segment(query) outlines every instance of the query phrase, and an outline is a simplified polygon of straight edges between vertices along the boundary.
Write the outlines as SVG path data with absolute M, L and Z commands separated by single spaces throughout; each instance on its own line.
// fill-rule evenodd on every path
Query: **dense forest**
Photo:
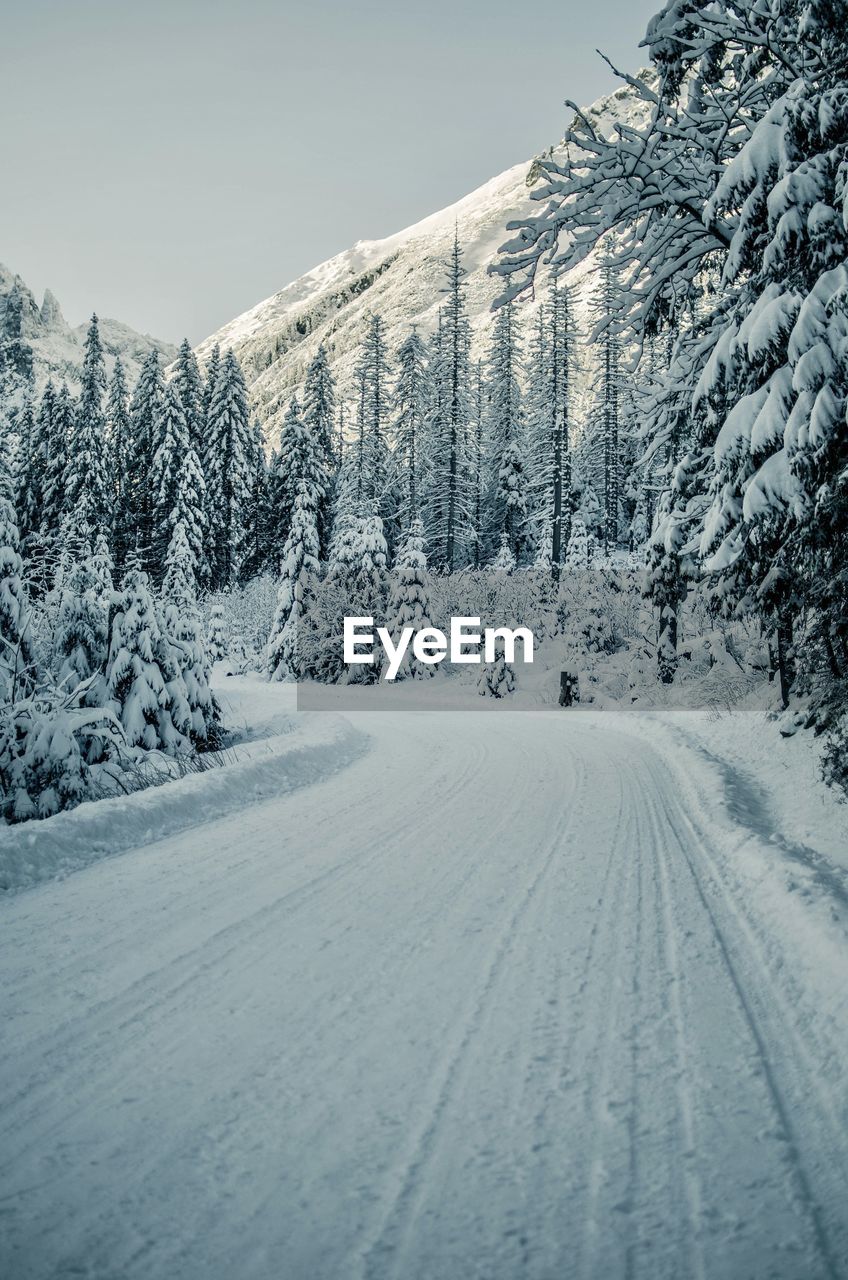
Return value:
M 132 388 L 119 360 L 108 382 L 96 316 L 91 320 L 77 392 L 50 380 L 38 395 L 13 307 L 7 309 L 0 360 L 3 436 L 0 483 L 0 783 L 6 820 L 48 815 L 81 799 L 148 782 L 153 761 L 167 771 L 191 766 L 227 740 L 208 680 L 212 661 L 233 653 L 274 679 L 352 680 L 340 657 L 343 616 L 370 613 L 394 631 L 461 613 L 522 622 L 584 654 L 626 654 L 641 695 L 648 679 L 660 690 L 720 661 L 772 684 L 784 732 L 804 726 L 826 735 L 825 774 L 844 782 L 848 739 L 848 424 L 848 97 L 841 6 L 830 0 L 802 4 L 672 5 L 652 23 L 646 40 L 655 76 L 625 79 L 648 123 L 602 134 L 578 109 L 565 164 L 551 155 L 536 162 L 539 214 L 515 226 L 492 270 L 503 282 L 484 358 L 472 361 L 461 242 L 453 242 L 435 332 L 410 331 L 397 350 L 388 350 L 382 317 L 373 313 L 351 385 L 336 386 L 330 351 L 320 346 L 298 397 L 261 433 L 235 353 L 216 349 L 203 369 L 186 341 L 168 370 L 152 350 Z M 502 659 L 480 676 L 480 693 L 508 697 L 515 677 Z M 568 272 L 591 254 L 596 267 L 579 298 Z M 409 659 L 400 675 L 426 679 L 433 671 Z

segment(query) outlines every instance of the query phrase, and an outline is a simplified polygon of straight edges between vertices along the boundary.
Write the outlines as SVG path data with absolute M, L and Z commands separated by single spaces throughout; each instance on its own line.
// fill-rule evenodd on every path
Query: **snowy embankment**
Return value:
M 45 820 L 0 828 L 0 892 L 19 890 L 78 870 L 98 860 L 142 846 L 211 821 L 238 810 L 325 779 L 354 760 L 368 748 L 367 736 L 339 715 L 293 715 L 295 694 L 292 687 L 276 686 L 269 697 L 269 686 L 257 678 L 243 677 L 236 685 L 226 681 L 218 692 L 226 722 L 242 738 L 215 763 L 207 757 L 208 768 L 128 795 L 89 802 Z

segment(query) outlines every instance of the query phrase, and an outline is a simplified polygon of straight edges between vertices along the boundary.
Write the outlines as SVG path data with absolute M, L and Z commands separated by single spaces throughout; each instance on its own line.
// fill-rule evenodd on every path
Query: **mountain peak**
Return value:
M 472 327 L 472 355 L 482 354 L 491 319 L 491 306 L 501 286 L 486 270 L 507 238 L 507 223 L 526 214 L 532 207 L 531 189 L 540 174 L 540 159 L 563 153 L 561 143 L 496 175 L 453 203 L 386 238 L 357 240 L 351 248 L 325 261 L 230 322 L 196 348 L 202 362 L 215 344 L 234 350 L 243 367 L 255 410 L 266 433 L 273 441 L 288 402 L 299 389 L 318 346 L 323 342 L 343 397 L 349 389 L 358 352 L 371 313 L 379 311 L 385 323 L 388 345 L 395 350 L 414 324 L 425 335 L 436 327 L 445 267 L 456 232 L 463 248 L 467 305 Z M 603 132 L 611 131 L 617 122 L 635 123 L 644 110 L 631 87 L 624 85 L 588 108 L 585 114 Z M 574 276 L 583 279 L 593 268 L 590 260 Z

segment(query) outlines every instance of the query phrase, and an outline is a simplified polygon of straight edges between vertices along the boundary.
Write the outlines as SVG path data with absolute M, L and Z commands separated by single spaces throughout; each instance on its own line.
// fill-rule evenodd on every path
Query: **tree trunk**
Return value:
M 794 675 L 791 664 L 790 653 L 792 638 L 791 625 L 785 617 L 779 617 L 776 630 L 778 663 L 781 697 L 784 709 L 788 707 L 791 688 Z

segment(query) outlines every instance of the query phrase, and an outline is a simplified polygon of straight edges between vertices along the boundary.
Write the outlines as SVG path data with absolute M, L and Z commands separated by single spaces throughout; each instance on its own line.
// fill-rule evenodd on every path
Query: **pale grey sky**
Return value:
M 598 46 L 628 71 L 645 61 L 637 45 L 660 0 L 356 0 L 142 0 L 0 0 L 0 80 L 4 113 L 0 131 L 0 261 L 21 274 L 38 294 L 49 285 L 75 324 L 95 309 L 165 339 L 198 341 L 235 315 L 358 239 L 386 236 L 459 198 L 477 185 L 560 138 L 566 119 L 563 98 L 589 103 L 617 82 L 593 50 Z

